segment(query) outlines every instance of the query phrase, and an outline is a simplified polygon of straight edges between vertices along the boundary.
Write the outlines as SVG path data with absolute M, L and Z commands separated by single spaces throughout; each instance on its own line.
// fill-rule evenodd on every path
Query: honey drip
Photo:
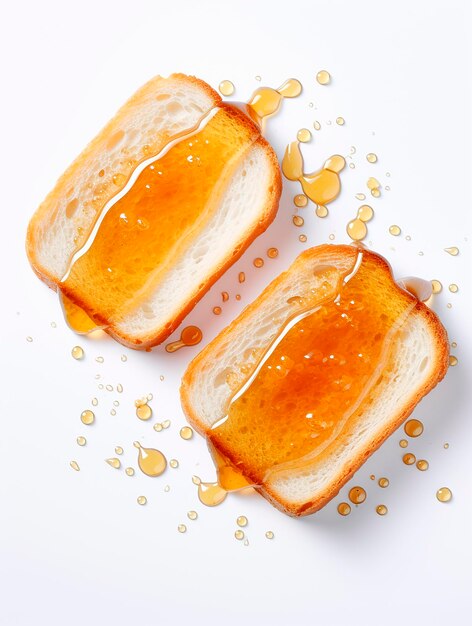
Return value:
M 182 330 L 181 335 L 179 340 L 167 344 L 165 348 L 167 353 L 172 353 L 176 351 L 185 346 L 192 346 L 196 345 L 202 341 L 203 335 L 201 330 L 196 326 L 187 326 Z
M 304 164 L 299 141 L 294 141 L 287 146 L 282 163 L 282 170 L 284 175 L 288 180 L 299 181 L 302 187 L 303 193 L 317 205 L 325 205 L 335 200 L 339 194 L 341 189 L 341 184 L 339 173 L 345 168 L 345 158 L 339 155 L 334 155 L 327 159 L 321 169 L 312 173 L 304 173 Z
M 380 298 L 373 299 L 369 307 L 365 308 L 365 294 L 372 289 L 379 290 L 374 255 L 352 246 L 352 265 L 342 271 L 332 266 L 321 266 L 314 268 L 312 295 L 294 296 L 289 299 L 295 310 L 293 315 L 281 329 L 255 366 L 248 370 L 248 376 L 230 399 L 224 416 L 213 425 L 207 436 L 214 456 L 216 449 L 221 458 L 214 458 L 219 469 L 220 485 L 226 487 L 220 465 L 226 463 L 234 473 L 241 467 L 249 484 L 258 485 L 264 483 L 274 471 L 280 473 L 307 465 L 329 453 L 330 444 L 342 437 L 349 424 L 355 424 L 360 417 L 362 404 L 372 393 L 386 363 L 390 348 L 402 325 L 415 305 L 407 295 L 401 296 L 397 306 L 385 309 Z M 382 292 L 387 298 L 393 288 L 382 284 Z M 232 456 L 234 449 L 238 451 L 237 458 Z
M 253 93 L 247 105 L 249 113 L 253 120 L 262 126 L 264 119 L 273 115 L 278 111 L 284 98 L 293 98 L 299 96 L 302 90 L 302 84 L 297 80 L 292 78 L 285 81 L 277 90 L 269 87 L 260 87 Z
M 159 450 L 151 448 L 145 448 L 138 442 L 136 440 L 133 444 L 138 450 L 138 465 L 141 471 L 146 475 L 152 477 L 160 476 L 166 470 L 167 462 L 165 456 Z
M 59 290 L 59 297 L 65 320 L 67 324 L 72 330 L 78 334 L 88 334 L 101 328 L 87 315 L 87 314 L 84 310 L 75 304 L 61 292 Z M 79 357 L 73 355 L 75 359 Z

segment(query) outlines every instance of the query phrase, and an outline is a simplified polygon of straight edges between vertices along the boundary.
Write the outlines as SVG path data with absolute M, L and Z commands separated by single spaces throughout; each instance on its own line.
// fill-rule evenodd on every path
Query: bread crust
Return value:
M 275 217 L 282 189 L 280 169 L 276 155 L 269 143 L 261 135 L 248 150 L 256 146 L 263 149 L 271 174 L 266 200 L 260 218 L 246 237 L 240 239 L 234 250 L 228 250 L 228 254 L 224 261 L 214 268 L 214 272 L 203 284 L 196 296 L 192 297 L 171 320 L 165 320 L 165 324 L 149 333 L 138 338 L 127 335 L 111 325 L 106 320 L 95 317 L 94 319 L 107 333 L 125 346 L 135 349 L 147 350 L 161 343 L 180 325 L 182 321 L 217 280 L 243 253 L 248 247 L 269 225 Z M 29 223 L 26 238 L 26 250 L 29 261 L 35 274 L 51 288 L 57 291 L 61 277 L 54 276 L 39 261 L 37 257 L 39 224 L 46 219 L 54 219 L 54 200 L 57 185 L 37 210 Z M 57 183 L 66 179 L 69 185 L 82 169 L 85 156 L 98 149 L 104 140 L 113 133 L 120 124 L 121 117 L 142 98 L 146 97 L 150 90 L 154 90 L 160 81 L 167 80 L 158 76 L 139 89 L 70 166 Z M 221 104 L 222 100 L 218 93 L 202 80 L 195 77 L 177 73 L 168 77 L 176 81 L 197 86 L 210 98 L 213 107 Z M 247 117 L 238 112 L 239 123 L 256 130 L 255 124 Z M 67 297 L 78 306 L 87 309 L 75 292 L 66 292 Z
M 308 501 L 288 502 L 282 500 L 269 481 L 255 489 L 279 510 L 293 517 L 308 515 L 319 510 L 335 497 L 343 486 L 383 442 L 406 420 L 420 400 L 440 382 L 446 374 L 449 363 L 449 344 L 447 334 L 437 315 L 425 305 L 395 283 L 396 287 L 415 304 L 410 316 L 420 316 L 434 339 L 435 353 L 433 357 L 434 363 L 429 376 L 421 387 L 407 397 L 380 434 L 363 446 L 342 471 L 332 477 L 328 486 L 321 495 Z M 253 303 L 244 309 L 242 313 L 207 346 L 190 364 L 182 379 L 181 392 L 182 407 L 189 422 L 203 436 L 210 429 L 202 421 L 192 404 L 190 392 L 193 385 L 198 384 L 199 371 L 204 362 L 212 356 L 237 327 L 238 327 L 273 294 L 290 274 L 295 272 L 300 262 L 307 261 L 317 255 L 325 262 L 337 255 L 353 251 L 353 246 L 341 246 L 328 244 L 307 250 L 300 255 L 289 269 L 274 280 Z M 371 256 L 379 269 L 388 270 L 393 283 L 394 281 L 391 268 L 388 262 L 380 256 L 365 249 L 364 254 Z

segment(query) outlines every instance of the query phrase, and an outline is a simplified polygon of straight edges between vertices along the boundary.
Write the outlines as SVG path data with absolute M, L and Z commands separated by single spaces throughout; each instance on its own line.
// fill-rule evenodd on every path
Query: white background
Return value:
M 0 551 L 0 621 L 1 625 L 115 624 L 330 624 L 465 623 L 470 608 L 471 506 L 470 284 L 471 176 L 470 4 L 464 0 L 380 1 L 164 2 L 56 2 L 13 2 L 2 8 L 0 51 L 2 62 L 2 198 L 1 261 L 3 292 L 1 312 Z M 268 136 L 280 155 L 298 129 L 319 120 L 323 128 L 303 149 L 308 168 L 315 169 L 332 153 L 346 154 L 356 145 L 355 168 L 342 172 L 343 191 L 325 221 L 315 217 L 312 205 L 301 211 L 306 223 L 303 229 L 292 226 L 294 183 L 286 184 L 277 220 L 192 312 L 187 321 L 202 326 L 207 342 L 306 246 L 324 242 L 332 232 L 338 242 L 346 242 L 345 226 L 360 204 L 354 197 L 372 174 L 392 189 L 371 203 L 376 213 L 366 242 L 389 259 L 397 276 L 414 275 L 441 280 L 446 288 L 434 304 L 457 347 L 458 364 L 414 413 L 425 422 L 425 434 L 408 448 L 431 463 L 427 473 L 402 464 L 397 432 L 366 464 L 350 483 L 365 486 L 368 500 L 345 519 L 336 514 L 336 504 L 346 497 L 348 487 L 320 513 L 298 521 L 284 516 L 256 495 L 232 496 L 219 508 L 207 509 L 197 502 L 192 473 L 211 480 L 214 474 L 203 440 L 182 441 L 177 433 L 184 422 L 178 399 L 179 379 L 198 347 L 167 355 L 161 347 L 149 354 L 130 352 L 109 339 L 79 339 L 64 325 L 56 298 L 31 272 L 23 250 L 27 220 L 67 165 L 133 91 L 155 73 L 192 72 L 216 87 L 221 79 L 231 79 L 237 87 L 235 98 L 245 100 L 259 83 L 277 86 L 289 76 L 299 77 L 305 87 L 302 97 L 285 103 L 283 112 L 268 125 Z M 180 460 L 180 468 L 153 480 L 138 474 L 133 479 L 103 463 L 118 444 L 125 448 L 124 464 L 137 466 L 132 441 L 138 439 Z M 156 420 L 172 419 L 170 429 L 160 434 L 134 417 L 133 400 L 151 391 Z M 83 427 L 78 417 L 96 395 L 99 399 L 95 426 Z M 249 546 L 234 540 L 235 517 L 247 515 Z M 251 260 L 275 244 L 280 256 L 256 271 Z M 224 289 L 232 294 L 219 319 L 210 313 Z M 324 67 L 333 74 L 330 87 L 317 86 L 313 76 Z M 440 486 L 450 486 L 454 501 L 441 505 L 434 496 Z M 87 351 L 84 362 L 73 361 L 69 351 L 77 342 Z M 382 491 L 368 475 L 389 476 L 390 486 Z M 98 390 L 98 383 L 124 386 L 124 394 Z M 380 518 L 374 511 L 379 502 L 388 505 L 389 515 Z M 377 165 L 368 165 L 364 155 L 372 151 L 380 156 Z M 458 245 L 461 254 L 453 259 L 442 248 Z M 390 224 L 402 226 L 402 237 L 388 235 Z M 89 439 L 85 449 L 75 445 L 79 433 Z M 189 508 L 200 512 L 196 522 L 185 519 Z M 239 287 L 236 273 L 245 270 L 248 281 Z M 115 418 L 109 414 L 114 398 L 120 401 Z M 141 493 L 149 498 L 145 508 L 135 503 Z M 71 458 L 80 462 L 79 474 L 69 468 Z M 180 522 L 188 523 L 185 536 L 175 530 Z M 342 129 L 333 122 L 339 114 L 347 120 Z M 446 289 L 453 281 L 460 286 L 456 295 Z M 308 235 L 307 245 L 297 241 L 301 231 Z M 276 534 L 272 542 L 263 536 L 269 528 Z

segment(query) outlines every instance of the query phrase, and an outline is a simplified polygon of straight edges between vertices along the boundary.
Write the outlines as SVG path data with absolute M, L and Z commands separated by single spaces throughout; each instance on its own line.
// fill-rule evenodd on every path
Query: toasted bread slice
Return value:
M 162 342 L 224 271 L 238 258 L 257 235 L 264 231 L 275 216 L 281 189 L 280 172 L 275 154 L 254 123 L 237 109 L 222 103 L 220 96 L 203 81 L 179 73 L 166 78 L 156 77 L 141 88 L 123 107 L 66 171 L 32 218 L 27 233 L 27 252 L 31 265 L 40 278 L 54 289 L 58 289 L 117 340 L 130 347 L 144 349 Z M 156 166 L 165 158 L 172 168 L 171 149 L 188 143 L 200 132 L 209 132 L 210 124 L 213 131 L 210 139 L 224 147 L 227 155 L 213 161 L 220 168 L 206 189 L 203 177 L 189 185 L 189 173 L 183 171 L 179 185 L 165 187 L 158 199 L 160 206 L 148 207 L 147 221 L 138 215 L 143 228 L 139 235 L 132 229 L 120 240 L 119 235 L 110 225 L 114 214 L 133 191 L 137 173 L 156 155 L 163 154 Z M 195 197 L 195 213 L 180 211 L 178 194 L 193 194 L 187 204 L 191 207 Z M 114 262 L 123 266 L 109 282 L 105 271 Z M 173 202 L 176 209 L 165 217 L 161 207 Z M 157 251 L 166 248 L 160 257 Z
M 324 245 L 304 251 L 286 272 L 282 274 L 193 360 L 183 378 L 181 389 L 182 407 L 193 427 L 207 437 L 212 446 L 266 498 L 282 511 L 296 517 L 316 512 L 331 499 L 362 464 L 408 416 L 422 397 L 442 379 L 447 369 L 449 348 L 446 332 L 434 312 L 396 284 L 389 265 L 382 257 L 370 251 L 343 245 Z M 364 371 L 354 363 L 344 381 L 342 373 L 320 386 L 317 378 L 326 361 L 345 357 L 343 364 L 351 355 L 364 358 Z M 291 407 L 303 408 L 312 398 L 315 402 L 313 411 L 331 418 L 308 431 L 308 438 L 298 433 L 299 423 L 290 417 Z M 276 378 L 270 379 L 267 370 L 275 373 L 274 360 L 288 345 L 291 340 L 290 355 Z M 331 318 L 337 302 L 343 312 L 343 320 Z M 340 322 L 347 324 L 347 335 L 336 338 Z M 301 361 L 318 358 L 310 370 Z M 329 307 L 322 302 L 322 293 L 329 294 Z M 312 325 L 300 330 L 301 319 Z M 339 296 L 344 290 L 349 299 L 345 302 Z M 343 276 L 342 289 L 339 293 L 339 276 Z M 375 355 L 375 362 L 368 364 L 369 355 Z M 306 355 L 297 362 L 293 354 Z M 314 346 L 306 337 L 317 337 Z M 348 411 L 345 406 L 346 398 L 351 398 Z

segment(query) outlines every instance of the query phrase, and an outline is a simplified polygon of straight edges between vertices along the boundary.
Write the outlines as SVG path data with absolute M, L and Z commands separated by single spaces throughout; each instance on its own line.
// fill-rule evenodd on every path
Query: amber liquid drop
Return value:
M 143 447 L 139 442 L 135 441 L 133 444 L 138 450 L 138 465 L 142 472 L 148 476 L 152 477 L 156 477 L 160 475 L 165 471 L 167 464 L 166 459 L 162 452 L 156 449 Z
M 199 327 L 193 326 L 187 326 L 182 330 L 181 335 L 179 340 L 167 344 L 165 349 L 168 353 L 172 353 L 186 346 L 192 346 L 196 345 L 201 342 L 203 336 L 202 332 Z

